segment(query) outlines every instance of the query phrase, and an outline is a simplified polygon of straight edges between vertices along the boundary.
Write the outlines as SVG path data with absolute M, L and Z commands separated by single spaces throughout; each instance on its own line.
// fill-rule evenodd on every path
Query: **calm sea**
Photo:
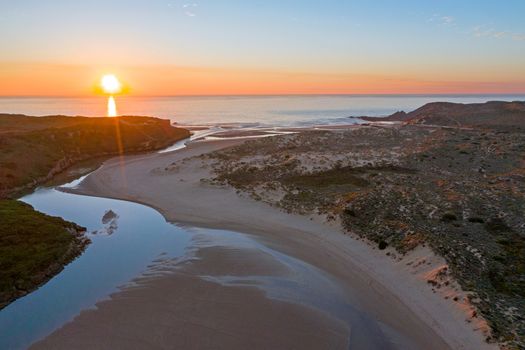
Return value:
M 350 116 L 384 116 L 400 110 L 410 111 L 430 102 L 443 101 L 465 103 L 474 103 L 495 100 L 510 101 L 525 100 L 525 95 L 441 95 L 423 96 L 391 95 L 387 96 L 381 95 L 360 96 L 350 95 L 324 95 L 322 96 L 203 96 L 181 97 L 118 97 L 117 102 L 118 112 L 122 115 L 142 115 L 162 117 L 183 124 L 202 124 L 239 123 L 243 125 L 264 126 L 296 126 L 316 124 L 342 124 L 351 122 Z M 81 98 L 37 98 L 33 97 L 13 98 L 1 97 L 0 102 L 0 113 L 17 113 L 37 116 L 63 114 L 68 115 L 100 116 L 105 115 L 106 101 L 104 97 Z

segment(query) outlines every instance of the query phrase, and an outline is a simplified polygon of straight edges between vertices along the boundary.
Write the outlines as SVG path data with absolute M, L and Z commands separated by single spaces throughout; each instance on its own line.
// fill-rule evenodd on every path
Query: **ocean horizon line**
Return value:
M 519 93 L 435 93 L 427 94 L 423 93 L 419 94 L 337 94 L 215 94 L 161 95 L 116 95 L 120 98 L 209 98 L 234 97 L 243 98 L 286 97 L 386 97 L 384 98 L 393 97 L 499 97 L 511 96 L 520 97 L 525 97 L 525 92 Z M 29 99 L 33 98 L 58 99 L 83 98 L 87 99 L 96 98 L 104 98 L 107 96 L 101 95 L 0 95 L 0 99 Z

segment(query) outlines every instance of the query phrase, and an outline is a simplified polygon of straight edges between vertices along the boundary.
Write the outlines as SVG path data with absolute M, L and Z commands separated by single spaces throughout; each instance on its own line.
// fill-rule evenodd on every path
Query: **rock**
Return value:
M 117 218 L 118 216 L 116 213 L 111 210 L 107 210 L 103 216 L 102 219 L 102 223 L 106 225 L 107 224 L 111 221 Z

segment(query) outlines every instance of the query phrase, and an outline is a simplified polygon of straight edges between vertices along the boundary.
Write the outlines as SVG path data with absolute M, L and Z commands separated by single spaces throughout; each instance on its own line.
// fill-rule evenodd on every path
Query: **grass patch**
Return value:
M 121 152 L 126 154 L 144 152 L 164 148 L 179 140 L 189 137 L 191 133 L 186 129 L 172 127 L 169 121 L 155 118 L 143 117 L 96 118 L 74 117 L 31 117 L 4 115 L 0 114 L 0 198 L 11 197 L 46 181 L 77 163 L 99 157 L 115 156 Z
M 11 200 L 0 200 L 0 307 L 5 306 L 10 301 L 32 290 L 58 272 L 73 258 L 79 255 L 88 241 L 77 232 L 84 231 L 81 227 L 73 223 L 68 222 L 58 217 L 52 217 L 36 211 L 29 205 L 19 201 Z

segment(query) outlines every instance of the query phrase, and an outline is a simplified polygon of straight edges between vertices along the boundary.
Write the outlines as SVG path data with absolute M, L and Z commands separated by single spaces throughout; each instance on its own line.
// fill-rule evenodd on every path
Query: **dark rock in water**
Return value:
M 115 212 L 111 211 L 113 210 L 109 210 L 107 211 L 106 211 L 102 218 L 102 223 L 106 225 L 107 224 L 111 222 L 113 220 L 119 217 L 118 216 Z
M 111 210 L 107 210 L 109 211 L 106 211 L 102 218 L 102 222 L 105 226 L 106 227 L 102 230 L 96 231 L 98 233 L 105 233 L 109 235 L 113 234 L 118 228 L 118 220 L 119 216 L 114 212 Z
M 109 225 L 106 229 L 106 233 L 109 235 L 111 235 L 118 229 L 118 225 L 116 219 L 115 219 L 111 221 Z

